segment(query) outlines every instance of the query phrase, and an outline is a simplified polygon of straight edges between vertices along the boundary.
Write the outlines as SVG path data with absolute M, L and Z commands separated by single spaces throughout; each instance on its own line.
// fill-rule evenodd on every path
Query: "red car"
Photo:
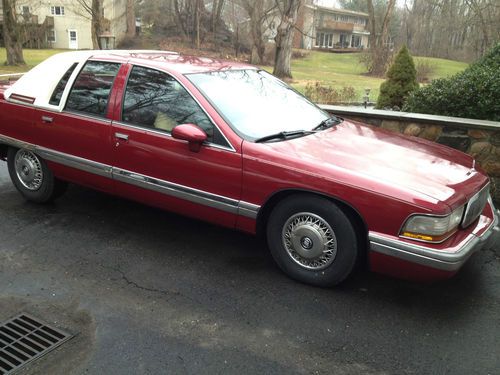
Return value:
M 449 148 L 423 140 L 404 136 L 330 115 L 270 74 L 249 65 L 154 51 L 83 51 L 58 54 L 37 66 L 12 85 L 0 88 L 0 157 L 6 161 L 14 185 L 27 200 L 43 203 L 57 198 L 71 182 L 250 233 L 266 235 L 270 250 L 279 267 L 292 278 L 315 285 L 328 286 L 342 282 L 360 261 L 368 260 L 371 270 L 407 279 L 432 280 L 446 278 L 456 273 L 473 252 L 481 248 L 498 225 L 498 215 L 489 196 L 489 179 L 470 156 Z

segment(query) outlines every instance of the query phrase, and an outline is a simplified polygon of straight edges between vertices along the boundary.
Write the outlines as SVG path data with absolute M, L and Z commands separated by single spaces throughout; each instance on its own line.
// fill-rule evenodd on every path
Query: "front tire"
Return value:
M 8 168 L 9 174 L 14 185 L 24 198 L 35 203 L 48 203 L 64 193 L 67 185 L 66 183 L 55 178 L 52 172 L 48 167 L 44 160 L 30 150 L 22 149 L 9 148 L 7 158 Z
M 289 277 L 305 283 L 325 287 L 337 285 L 348 277 L 355 265 L 358 258 L 359 250 L 358 238 L 355 227 L 347 215 L 340 207 L 330 200 L 316 196 L 304 194 L 295 194 L 288 197 L 277 205 L 270 215 L 267 226 L 267 238 L 271 253 L 277 264 Z

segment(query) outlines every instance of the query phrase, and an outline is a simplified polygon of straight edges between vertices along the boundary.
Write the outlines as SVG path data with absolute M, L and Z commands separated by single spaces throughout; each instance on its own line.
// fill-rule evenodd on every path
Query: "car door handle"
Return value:
M 119 133 L 115 133 L 115 138 L 119 140 L 128 141 L 129 137 L 127 134 Z
M 53 121 L 53 117 L 46 116 L 42 116 L 42 118 L 41 118 L 43 123 L 52 123 Z

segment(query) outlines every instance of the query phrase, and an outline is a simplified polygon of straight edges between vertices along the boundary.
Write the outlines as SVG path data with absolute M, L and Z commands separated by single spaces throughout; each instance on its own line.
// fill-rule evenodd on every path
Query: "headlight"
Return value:
M 404 237 L 427 242 L 441 242 L 447 239 L 458 227 L 462 219 L 464 211 L 464 206 L 463 206 L 453 211 L 450 215 L 444 217 L 419 215 L 411 216 L 404 225 L 401 232 L 401 236 Z

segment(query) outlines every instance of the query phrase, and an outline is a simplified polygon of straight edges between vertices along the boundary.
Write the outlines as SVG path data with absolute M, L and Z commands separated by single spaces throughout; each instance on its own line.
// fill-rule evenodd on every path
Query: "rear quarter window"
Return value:
M 61 98 L 69 79 L 76 67 L 77 67 L 78 63 L 74 63 L 66 72 L 63 76 L 54 90 L 50 99 L 49 104 L 57 106 L 60 104 Z

